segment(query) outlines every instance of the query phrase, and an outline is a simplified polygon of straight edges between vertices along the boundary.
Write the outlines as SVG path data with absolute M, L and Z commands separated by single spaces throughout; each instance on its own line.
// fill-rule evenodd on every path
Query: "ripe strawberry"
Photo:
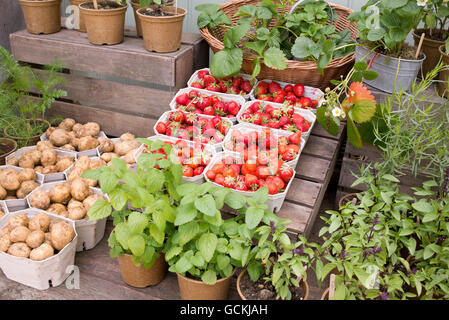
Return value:
M 243 78 L 241 77 L 236 77 L 233 82 L 232 87 L 234 87 L 236 89 L 240 88 L 241 85 L 243 81 Z
M 312 105 L 312 100 L 310 98 L 306 97 L 302 97 L 299 101 L 303 108 L 310 108 Z
M 204 87 L 202 81 L 195 81 L 197 82 L 192 83 L 191 87 L 199 89 L 203 89 Z
M 229 122 L 225 121 L 220 121 L 222 122 L 218 125 L 218 129 L 224 136 L 227 133 L 231 126 L 231 124 Z
M 256 86 L 255 93 L 254 91 L 256 97 L 259 97 L 266 94 L 267 92 L 267 88 L 258 86 L 257 88 Z
M 168 120 L 172 122 L 178 122 L 180 123 L 184 121 L 185 119 L 185 114 L 183 112 L 179 111 L 173 111 L 169 113 Z
M 258 166 L 256 170 L 256 176 L 260 179 L 266 179 L 270 174 L 269 170 L 267 166 Z
M 214 92 L 221 92 L 221 88 L 218 84 L 212 83 L 206 86 L 205 87 L 206 90 Z
M 268 181 L 266 182 L 266 186 L 268 189 L 268 193 L 271 195 L 278 193 L 278 188 L 276 184 L 272 181 Z
M 286 93 L 293 92 L 293 86 L 290 84 L 286 85 L 286 87 L 285 85 L 284 90 Z
M 284 180 L 280 177 L 279 176 L 275 176 L 272 181 L 273 181 L 273 182 L 277 187 L 279 193 L 282 189 L 284 189 L 285 185 L 285 184 Z
M 223 186 L 227 188 L 234 188 L 236 181 L 235 182 L 235 177 L 229 176 L 225 176 L 224 179 Z
M 285 145 L 285 146 L 289 144 L 289 141 L 287 137 L 285 136 L 280 136 L 278 139 L 278 145 Z
M 199 97 L 201 95 L 199 91 L 195 90 L 190 90 L 188 94 L 189 98 L 192 99 Z
M 213 181 L 215 179 L 216 175 L 216 173 L 212 170 L 208 170 L 206 173 L 207 180 L 208 179 Z
M 234 101 L 232 101 L 228 103 L 228 111 L 231 115 L 236 116 L 240 110 L 240 105 Z
M 228 89 L 226 84 L 222 81 L 220 81 L 219 84 L 220 88 L 222 93 L 227 93 L 227 91 Z
M 276 90 L 282 89 L 280 85 L 276 82 L 274 81 L 269 84 L 268 91 L 272 94 L 273 94 L 277 91 Z
M 240 191 L 247 191 L 248 189 L 245 183 L 243 182 L 237 182 L 234 187 L 235 190 Z
M 207 70 L 200 70 L 198 73 L 198 77 L 201 79 L 203 79 L 205 75 L 209 75 L 211 73 Z
M 293 170 L 291 167 L 284 166 L 279 169 L 279 174 L 282 179 L 286 183 L 288 183 L 293 176 L 294 171 Z
M 274 119 L 270 119 L 268 122 L 268 127 L 274 129 L 278 129 L 280 128 L 280 124 L 279 124 L 278 120 Z
M 269 95 L 262 95 L 258 97 L 258 99 L 264 101 L 271 102 L 273 101 L 273 97 Z
M 263 113 L 261 116 L 261 124 L 267 124 L 271 118 L 269 114 Z
M 212 84 L 216 84 L 217 83 L 217 79 L 213 76 L 209 74 L 208 75 L 204 75 L 203 79 L 204 87 L 207 87 Z
M 293 89 L 294 94 L 299 98 L 303 96 L 304 92 L 304 86 L 301 84 L 295 84 L 294 88 Z
M 166 124 L 163 122 L 159 122 L 156 126 L 156 131 L 160 134 L 165 134 L 166 132 Z
M 298 131 L 298 132 L 291 134 L 288 138 L 289 142 L 296 145 L 299 145 L 301 141 L 301 131 Z
M 212 102 L 210 97 L 208 96 L 204 96 L 199 98 L 196 104 L 197 108 L 201 109 L 199 110 L 203 110 L 207 107 L 211 106 Z
M 188 126 L 192 126 L 198 119 L 198 115 L 197 114 L 193 112 L 188 112 L 185 117 L 185 121 L 184 121 Z
M 281 108 L 281 111 L 283 114 L 291 117 L 294 113 L 294 108 L 293 106 L 284 104 Z
M 183 176 L 188 177 L 192 177 L 193 175 L 193 169 L 190 167 L 186 165 L 183 165 L 182 169 L 183 171 Z
M 279 127 L 281 127 L 290 123 L 290 119 L 286 116 L 282 116 L 279 118 L 279 122 L 278 120 Z
M 220 122 L 222 122 L 223 121 L 221 117 L 219 116 L 215 116 L 211 119 L 212 125 L 213 123 L 214 128 L 218 126 Z
M 295 152 L 291 150 L 287 150 L 282 156 L 282 160 L 283 160 L 287 162 L 293 161 L 297 157 L 297 153 L 295 153 Z
M 241 87 L 241 89 L 247 93 L 250 93 L 251 89 L 252 91 L 252 86 L 250 82 L 250 81 L 246 80 L 248 81 L 243 81 L 240 87 Z
M 288 125 L 284 125 L 282 128 L 282 130 L 294 132 L 297 132 L 298 130 L 296 126 L 292 124 L 287 124 Z
M 216 183 L 220 185 L 223 185 L 224 183 L 224 176 L 221 174 L 216 174 L 214 181 Z
M 203 114 L 212 116 L 213 114 L 214 116 L 214 112 L 215 112 L 213 107 L 211 106 L 209 106 L 205 108 L 204 107 Z
M 297 98 L 293 92 L 289 92 L 288 94 L 287 92 L 287 96 L 286 94 L 285 100 L 290 102 L 292 103 L 296 103 L 297 99 Z
M 247 110 L 248 111 L 253 114 L 260 111 L 261 110 L 261 106 L 260 102 L 255 102 L 249 106 Z
M 273 100 L 274 103 L 283 103 L 285 100 L 285 96 L 281 95 L 274 97 Z
M 189 100 L 190 100 L 190 98 L 188 94 L 186 93 L 184 93 L 176 97 L 176 99 L 175 99 L 177 104 L 183 105 L 187 105 Z
M 250 114 L 248 113 L 243 113 L 240 118 L 242 121 L 247 122 L 251 122 L 251 118 L 252 118 Z
M 201 175 L 203 173 L 204 169 L 204 167 L 200 166 L 198 166 L 198 167 L 194 169 L 193 174 L 195 176 Z

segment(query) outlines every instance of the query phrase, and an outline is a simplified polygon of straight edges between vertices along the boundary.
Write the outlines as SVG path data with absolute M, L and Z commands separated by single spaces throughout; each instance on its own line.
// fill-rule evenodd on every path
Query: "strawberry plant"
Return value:
M 268 194 L 266 188 L 262 189 L 255 193 L 253 198 L 249 199 L 241 195 L 230 193 L 228 189 L 218 188 L 209 182 L 201 185 L 191 184 L 183 184 L 176 189 L 181 198 L 174 223 L 175 227 L 173 235 L 168 240 L 165 246 L 165 257 L 170 266 L 169 271 L 200 279 L 207 284 L 215 284 L 218 279 L 229 277 L 236 267 L 242 267 L 246 265 L 253 259 L 255 249 L 251 247 L 255 229 L 261 223 L 268 223 L 272 220 L 277 222 L 278 218 L 268 209 L 266 203 Z M 225 204 L 237 211 L 238 216 L 223 221 L 220 211 Z
M 274 81 L 270 83 L 264 82 L 266 81 L 262 81 L 257 84 L 255 91 L 255 95 L 256 99 L 269 102 L 280 103 L 286 103 L 297 108 L 306 109 L 315 109 L 318 105 L 318 101 L 309 97 L 304 96 L 304 85 L 300 84 L 296 84 L 292 85 L 291 84 L 285 85 L 283 89 L 280 84 Z
M 260 72 L 262 63 L 268 67 L 281 70 L 287 68 L 286 59 L 297 59 L 309 61 L 317 61 L 318 69 L 322 72 L 333 58 L 344 56 L 353 51 L 353 42 L 349 31 L 343 31 L 337 32 L 332 22 L 338 19 L 336 12 L 331 10 L 325 1 L 306 0 L 298 6 L 291 13 L 287 11 L 287 5 L 292 5 L 298 1 L 285 0 L 281 1 L 264 0 L 255 5 L 242 5 L 234 16 L 241 17 L 234 26 L 228 18 L 221 10 L 219 5 L 211 4 L 204 4 L 197 6 L 196 10 L 201 11 L 197 21 L 199 29 L 207 28 L 212 29 L 218 27 L 227 30 L 224 39 L 224 48 L 213 56 L 211 67 L 211 73 L 219 78 L 223 78 L 235 75 L 241 70 L 243 60 L 244 50 L 249 50 L 254 56 L 253 80 Z M 269 24 L 275 20 L 274 26 Z
M 228 94 L 245 95 L 249 94 L 253 88 L 253 84 L 249 80 L 245 80 L 239 76 L 232 76 L 220 79 L 217 78 L 210 74 L 209 70 L 200 70 L 198 73 L 198 79 L 192 83 L 191 87 L 208 90 L 209 91 L 224 93 Z

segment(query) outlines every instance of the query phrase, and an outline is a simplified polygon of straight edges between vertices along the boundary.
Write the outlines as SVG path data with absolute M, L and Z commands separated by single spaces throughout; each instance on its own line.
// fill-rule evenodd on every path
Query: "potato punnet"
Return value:
M 56 150 L 54 149 L 49 149 L 49 148 L 42 151 L 41 156 L 41 163 L 44 168 L 48 166 L 54 165 L 56 162 L 57 157 Z
M 7 192 L 1 185 L 0 183 L 0 200 L 2 200 L 7 196 Z
M 76 120 L 69 118 L 65 118 L 58 126 L 58 128 L 63 129 L 66 131 L 71 131 L 76 122 L 74 121 Z
M 49 137 L 49 140 L 54 146 L 59 147 L 64 145 L 70 143 L 71 138 L 67 131 L 63 129 L 58 128 L 54 130 Z
M 0 252 L 7 252 L 11 244 L 10 238 L 9 234 L 4 234 L 6 235 L 0 236 Z
M 7 252 L 9 254 L 17 257 L 28 258 L 30 254 L 31 251 L 27 244 L 22 242 L 17 242 L 19 243 L 12 243 Z
M 16 192 L 18 198 L 21 199 L 25 198 L 29 194 L 38 187 L 39 187 L 39 184 L 37 182 L 33 181 L 24 181 L 21 185 L 21 187 L 17 190 L 17 194 Z
M 19 159 L 17 157 L 13 157 L 9 159 L 8 159 L 6 163 L 8 165 L 15 166 L 19 166 Z
M 52 245 L 56 250 L 62 250 L 66 245 L 72 241 L 75 236 L 75 232 L 73 228 L 70 224 L 65 221 L 61 221 L 52 225 L 50 233 Z
M 31 232 L 30 232 L 28 236 L 25 241 L 28 246 L 34 249 L 38 247 L 44 242 L 45 238 L 45 234 L 43 231 L 39 230 L 35 230 Z
M 29 222 L 29 219 L 27 215 L 23 214 L 19 214 L 10 218 L 8 222 L 8 227 L 9 231 L 11 231 L 15 228 L 19 226 L 28 226 Z
M 95 194 L 91 195 L 84 200 L 83 201 L 82 203 L 87 212 L 95 202 L 100 199 L 107 199 L 103 196 L 98 194 Z
M 51 221 L 50 216 L 44 213 L 38 213 L 30 220 L 28 224 L 28 228 L 32 231 L 33 231 L 39 230 L 45 232 L 48 230 Z
M 66 204 L 70 201 L 71 197 L 71 187 L 69 183 L 61 183 L 63 184 L 58 184 L 52 187 L 49 192 L 50 199 L 52 203 L 57 203 Z
M 119 155 L 113 152 L 105 152 L 107 153 L 103 153 L 100 157 L 101 159 L 107 163 L 108 163 L 114 158 L 119 158 Z
M 18 170 L 11 168 L 6 168 L 1 171 L 0 176 L 0 185 L 5 189 L 8 191 L 14 191 L 18 189 L 19 189 L 21 182 L 20 184 L 19 174 Z
M 66 144 L 60 147 L 60 148 L 65 150 L 72 151 L 76 151 L 76 148 L 71 144 Z
M 19 180 L 22 184 L 25 181 L 33 181 L 36 179 L 36 175 L 34 170 L 30 168 L 24 168 L 19 174 Z
M 46 140 L 45 141 L 41 141 L 37 142 L 36 146 L 37 150 L 41 152 L 46 149 L 53 149 L 54 147 L 52 143 L 50 141 Z
M 98 139 L 95 138 L 91 136 L 87 136 L 80 138 L 78 146 L 78 151 L 84 151 L 96 148 L 99 144 Z
M 54 249 L 51 245 L 47 243 L 43 243 L 38 247 L 30 251 L 30 259 L 34 261 L 42 261 L 51 257 L 54 255 Z
M 71 182 L 71 194 L 74 199 L 80 201 L 82 201 L 88 197 L 90 189 L 89 190 L 89 185 L 85 179 L 81 178 L 77 178 Z
M 72 220 L 81 220 L 85 218 L 87 213 L 87 210 L 83 207 L 85 206 L 74 206 L 76 207 L 69 208 L 68 211 L 68 218 Z
M 47 192 L 42 190 L 37 190 L 30 195 L 28 199 L 32 207 L 44 210 L 48 209 L 50 205 L 50 198 Z
M 120 141 L 131 141 L 135 139 L 135 135 L 131 134 L 133 133 L 128 132 L 123 134 L 120 137 Z

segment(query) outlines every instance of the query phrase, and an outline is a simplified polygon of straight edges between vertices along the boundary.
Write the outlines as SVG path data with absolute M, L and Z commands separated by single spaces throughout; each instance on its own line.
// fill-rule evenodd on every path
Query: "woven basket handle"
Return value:
M 305 1 L 304 0 L 300 0 L 296 2 L 292 7 L 289 13 L 292 14 L 301 3 Z M 331 24 L 335 23 L 334 22 L 334 17 L 333 10 L 332 6 L 328 5 L 330 4 L 326 2 L 329 8 L 330 8 L 330 12 Z

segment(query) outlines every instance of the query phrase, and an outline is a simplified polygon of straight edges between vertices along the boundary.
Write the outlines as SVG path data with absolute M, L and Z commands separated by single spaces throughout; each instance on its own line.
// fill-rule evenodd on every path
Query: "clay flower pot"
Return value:
M 239 295 L 242 300 L 248 300 L 244 295 L 241 290 L 240 288 L 240 284 L 243 278 L 247 273 L 247 271 L 245 268 L 239 275 L 237 279 L 237 290 Z M 306 300 L 308 299 L 309 291 L 309 287 L 307 281 L 302 280 L 300 283 L 301 284 L 304 286 L 305 292 L 304 299 L 302 300 Z
M 43 122 L 45 125 L 45 129 L 44 127 L 43 132 L 37 135 L 26 138 L 27 137 L 16 137 L 9 133 L 10 128 L 13 128 L 14 126 L 21 125 L 16 122 L 12 123 L 11 123 L 6 127 L 4 129 L 4 135 L 8 138 L 15 140 L 20 146 L 21 147 L 27 146 L 31 146 L 35 145 L 39 140 L 40 142 L 40 136 L 51 126 L 49 122 L 47 120 L 37 119 L 36 118 L 36 122 Z M 33 121 L 29 119 L 28 119 L 28 121 Z
M 440 82 L 438 84 L 438 91 L 440 96 L 445 96 L 443 97 L 449 98 L 449 87 L 448 83 L 449 77 L 449 70 L 445 70 L 441 72 L 440 73 L 439 78 Z M 445 53 L 445 45 L 441 45 L 439 48 L 439 52 L 445 65 L 449 67 L 449 55 Z
M 49 34 L 58 32 L 61 28 L 61 15 L 60 10 L 61 0 L 45 0 L 37 1 L 23 0 L 19 0 L 24 16 L 28 32 L 34 34 Z
M 125 16 L 128 5 L 124 6 L 119 6 L 113 1 L 107 1 L 107 4 L 115 7 L 112 9 L 93 9 L 93 2 L 85 2 L 79 5 L 81 15 L 83 15 L 89 42 L 93 44 L 102 45 L 104 44 L 109 45 L 117 44 L 123 42 L 124 38 L 124 28 Z M 103 4 L 99 2 L 98 5 Z
M 228 296 L 229 289 L 233 274 L 234 274 L 235 270 L 229 277 L 217 280 L 217 282 L 213 285 L 209 285 L 199 280 L 194 280 L 177 273 L 178 283 L 180 291 L 180 295 L 182 300 L 226 300 Z
M 143 14 L 146 8 L 142 8 L 137 10 L 138 19 L 140 19 L 145 48 L 149 51 L 153 51 L 161 53 L 173 52 L 179 50 L 181 46 L 181 40 L 183 24 L 183 21 L 187 12 L 185 9 L 174 7 L 162 7 L 162 12 L 174 14 L 173 16 L 151 16 Z
M 135 19 L 137 36 L 140 37 L 142 37 L 142 30 L 141 23 L 139 19 L 137 14 L 137 10 L 141 8 L 140 5 L 139 0 L 131 0 L 130 3 L 133 9 Z M 164 5 L 166 6 L 173 6 L 175 2 L 174 0 L 171 0 Z
M 422 46 L 422 51 L 426 56 L 426 60 L 423 61 L 422 67 L 421 71 L 424 76 L 430 71 L 434 69 L 437 65 L 439 61 L 440 57 L 439 46 L 444 45 L 444 41 L 440 41 L 431 39 L 425 37 Z M 412 32 L 414 40 L 415 46 L 418 46 L 420 39 L 422 33 L 426 31 L 425 29 L 417 29 Z
M 0 165 L 4 165 L 6 157 L 15 151 L 16 151 L 17 147 L 17 143 L 15 140 L 7 138 L 0 138 Z
M 168 268 L 165 258 L 164 254 L 161 254 L 154 264 L 150 269 L 146 269 L 143 265 L 143 263 L 140 267 L 136 267 L 132 260 L 132 256 L 128 254 L 124 254 L 123 256 L 118 256 L 118 258 L 121 274 L 123 279 L 128 285 L 139 288 L 143 288 L 156 285 L 161 282 L 164 278 Z
M 78 9 L 79 27 L 78 31 L 83 32 L 87 32 L 84 19 L 84 15 L 81 12 L 79 5 L 85 2 L 85 0 L 69 0 L 71 5 L 76 6 Z

